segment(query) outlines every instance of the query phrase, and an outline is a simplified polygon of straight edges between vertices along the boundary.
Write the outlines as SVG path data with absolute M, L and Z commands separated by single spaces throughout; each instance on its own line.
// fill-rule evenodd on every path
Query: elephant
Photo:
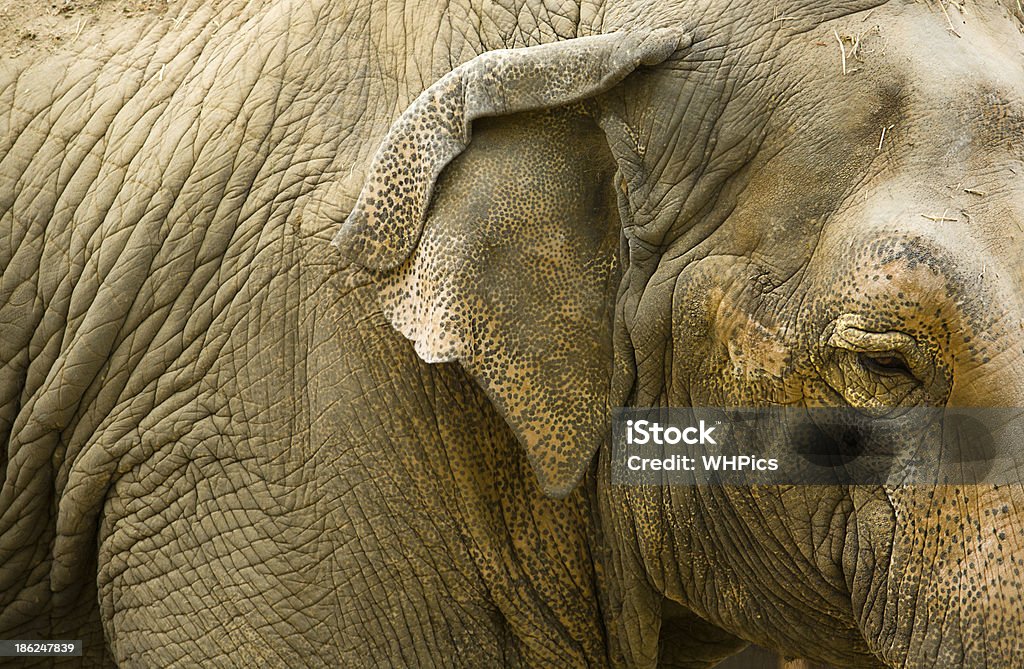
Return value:
M 82 639 L 84 666 L 710 667 L 751 644 L 838 667 L 1017 667 L 1024 652 L 1022 483 L 943 485 L 624 486 L 612 484 L 611 411 L 621 407 L 834 406 L 867 412 L 919 407 L 1017 407 L 1024 398 L 1024 232 L 1024 16 L 1016 0 L 728 3 L 717 0 L 359 2 L 193 2 L 78 40 L 58 53 L 7 58 L 0 67 L 0 473 L 0 639 Z

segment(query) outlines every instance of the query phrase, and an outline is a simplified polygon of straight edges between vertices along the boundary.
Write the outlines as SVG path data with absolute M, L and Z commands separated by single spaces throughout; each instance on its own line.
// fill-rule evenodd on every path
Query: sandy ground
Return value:
M 0 0 L 0 59 L 57 52 L 73 45 L 84 38 L 95 39 L 141 19 L 166 14 L 172 3 L 165 0 Z

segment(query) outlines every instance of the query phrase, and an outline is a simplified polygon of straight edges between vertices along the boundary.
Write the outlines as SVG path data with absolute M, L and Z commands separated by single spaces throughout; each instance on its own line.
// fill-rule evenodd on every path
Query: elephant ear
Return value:
M 565 496 L 579 481 L 607 428 L 611 353 L 610 306 L 615 293 L 619 233 L 613 184 L 615 166 L 601 132 L 579 102 L 610 89 L 640 65 L 661 63 L 688 38 L 665 28 L 643 33 L 620 33 L 575 39 L 543 46 L 486 53 L 457 68 L 422 93 L 394 123 L 373 160 L 360 195 L 333 242 L 349 261 L 367 269 L 376 277 L 383 311 L 395 328 L 414 342 L 417 354 L 428 363 L 458 361 L 475 377 L 520 440 L 546 494 Z

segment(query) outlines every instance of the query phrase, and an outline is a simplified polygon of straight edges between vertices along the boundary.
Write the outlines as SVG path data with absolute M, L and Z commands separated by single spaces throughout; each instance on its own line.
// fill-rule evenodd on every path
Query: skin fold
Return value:
M 57 55 L 0 61 L 0 639 L 83 639 L 86 666 L 709 667 L 750 643 L 841 667 L 1015 667 L 1024 653 L 1021 558 L 1023 485 L 898 486 L 614 487 L 608 429 L 613 406 L 656 406 L 1019 407 L 1024 399 L 1024 163 L 1024 19 L 1016 2 L 794 2 L 787 5 L 619 0 L 605 3 L 191 3 Z

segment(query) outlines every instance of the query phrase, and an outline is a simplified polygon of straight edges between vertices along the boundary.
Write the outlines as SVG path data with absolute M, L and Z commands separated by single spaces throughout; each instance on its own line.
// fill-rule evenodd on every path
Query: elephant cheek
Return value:
M 853 599 L 865 637 L 873 651 L 892 666 L 919 667 L 953 666 L 1003 668 L 1018 666 L 1024 643 L 1024 588 L 1021 578 L 1021 523 L 1024 512 L 1024 485 L 908 486 L 887 492 L 895 530 L 889 560 L 868 548 L 885 544 L 877 509 L 875 521 L 858 522 L 860 554 L 855 572 L 873 574 L 860 581 L 853 577 Z

